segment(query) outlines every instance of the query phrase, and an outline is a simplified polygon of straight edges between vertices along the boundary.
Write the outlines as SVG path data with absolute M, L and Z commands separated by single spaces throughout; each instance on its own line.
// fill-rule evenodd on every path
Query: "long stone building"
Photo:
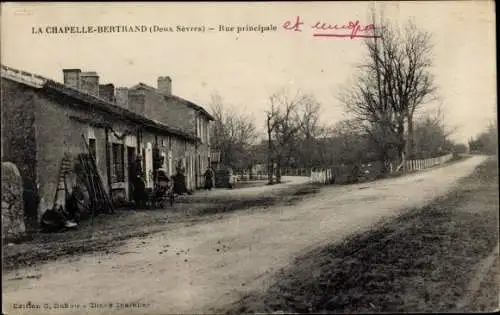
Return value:
M 51 207 L 58 182 L 58 173 L 63 155 L 76 156 L 85 150 L 84 139 L 96 160 L 98 169 L 106 190 L 111 194 L 117 192 L 131 200 L 132 178 L 131 167 L 137 156 L 141 155 L 146 176 L 146 187 L 153 187 L 153 153 L 163 156 L 163 167 L 171 176 L 178 165 L 185 168 L 188 189 L 194 190 L 204 184 L 202 175 L 206 166 L 210 165 L 209 124 L 213 117 L 202 107 L 172 94 L 172 80 L 168 77 L 160 77 L 156 88 L 140 83 L 130 88 L 115 88 L 113 84 L 100 84 L 97 72 L 83 72 L 79 69 L 63 69 L 64 83 L 1 65 L 2 108 L 1 137 L 2 160 L 14 163 L 20 170 L 24 186 L 25 212 L 28 217 L 39 219 L 44 212 Z

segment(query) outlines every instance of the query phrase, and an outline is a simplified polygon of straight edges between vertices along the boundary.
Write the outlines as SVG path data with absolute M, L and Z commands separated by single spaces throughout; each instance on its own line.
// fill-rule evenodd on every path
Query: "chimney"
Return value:
M 118 87 L 120 88 L 116 88 L 116 93 L 115 95 L 116 99 L 116 103 L 117 105 L 126 109 L 130 108 L 129 107 L 128 102 L 129 101 L 128 94 L 128 88 L 124 87 Z
M 80 78 L 81 70 L 79 69 L 63 69 L 64 84 L 68 86 L 76 89 L 80 89 Z
M 99 77 L 97 73 L 95 72 L 83 72 L 81 73 L 80 74 L 80 90 L 87 93 L 95 96 L 99 96 Z
M 157 84 L 157 88 L 158 92 L 164 95 L 168 96 L 172 95 L 172 81 L 170 77 L 168 76 L 164 76 L 166 77 L 158 77 Z
M 115 88 L 113 84 L 102 84 L 104 85 L 99 85 L 99 97 L 113 103 L 115 103 Z

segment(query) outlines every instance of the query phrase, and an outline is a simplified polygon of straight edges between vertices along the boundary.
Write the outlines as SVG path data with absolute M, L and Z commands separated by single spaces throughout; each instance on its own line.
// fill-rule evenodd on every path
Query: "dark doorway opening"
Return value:
M 142 174 L 146 177 L 147 176 L 146 171 L 146 149 L 142 149 L 142 170 L 144 174 Z
M 97 165 L 97 151 L 96 144 L 96 140 L 97 139 L 89 138 L 89 150 L 91 154 L 93 159 L 95 160 L 95 161 Z
M 127 154 L 128 176 L 128 198 L 131 202 L 133 200 L 134 192 L 134 185 L 133 185 L 137 171 L 136 170 L 137 166 L 136 165 L 136 155 L 135 148 L 133 147 L 127 146 Z

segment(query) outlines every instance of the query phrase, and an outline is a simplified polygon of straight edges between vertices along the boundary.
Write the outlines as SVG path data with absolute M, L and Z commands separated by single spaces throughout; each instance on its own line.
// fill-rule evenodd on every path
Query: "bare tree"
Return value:
M 295 158 L 292 160 L 288 159 L 289 166 L 294 167 L 300 164 L 301 165 L 308 168 L 313 166 L 314 161 L 318 159 L 318 150 L 319 140 L 326 130 L 320 123 L 319 119 L 321 106 L 319 102 L 317 102 L 315 98 L 310 95 L 307 95 L 303 100 L 302 106 L 299 106 L 299 110 L 300 128 L 297 137 L 295 150 L 296 150 Z
M 253 119 L 244 113 L 236 113 L 225 105 L 220 95 L 212 94 L 211 110 L 216 121 L 212 124 L 211 139 L 211 146 L 216 150 L 221 151 L 221 160 L 222 164 L 228 166 L 239 169 L 248 167 L 249 162 L 247 157 L 249 146 L 253 144 L 257 138 L 256 126 Z
M 428 111 L 421 118 L 416 118 L 413 137 L 415 158 L 427 158 L 434 157 L 451 152 L 453 149 L 453 144 L 449 137 L 454 133 L 455 128 L 448 128 L 444 122 L 444 115 L 440 106 L 433 112 Z
M 430 34 L 417 28 L 413 23 L 409 22 L 402 30 L 392 26 L 386 22 L 382 22 L 380 27 L 375 28 L 379 36 L 365 40 L 367 55 L 365 63 L 360 66 L 355 86 L 340 96 L 341 101 L 378 146 L 381 160 L 387 162 L 391 159 L 396 159 L 399 165 L 403 165 L 406 154 L 412 154 L 413 148 L 412 138 L 413 132 L 413 118 L 416 110 L 424 104 L 434 99 L 436 90 L 430 70 L 432 66 L 430 55 L 432 51 L 431 38 Z
M 285 91 L 283 90 L 270 96 L 270 108 L 267 113 L 267 125 L 269 149 L 270 183 L 273 183 L 272 174 L 276 172 L 276 179 L 279 184 L 281 177 L 280 171 L 283 166 L 288 166 L 293 163 L 298 159 L 300 154 L 299 150 L 304 144 L 311 145 L 317 135 L 318 129 L 319 113 L 320 105 L 312 95 L 304 94 L 299 91 L 292 97 Z M 274 164 L 276 164 L 276 170 L 274 170 Z

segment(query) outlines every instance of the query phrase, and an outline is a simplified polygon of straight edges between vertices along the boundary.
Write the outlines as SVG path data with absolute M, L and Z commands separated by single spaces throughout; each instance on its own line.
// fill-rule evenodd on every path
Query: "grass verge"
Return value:
M 277 311 L 307 313 L 439 312 L 456 311 L 456 306 L 466 294 L 479 262 L 489 254 L 498 241 L 498 164 L 496 159 L 491 159 L 481 165 L 469 176 L 461 180 L 455 190 L 421 209 L 415 209 L 371 231 L 350 237 L 340 244 L 334 244 L 314 250 L 300 257 L 288 267 L 275 274 L 274 283 L 264 292 L 258 291 L 248 294 L 235 304 L 221 311 L 231 314 L 240 313 L 268 313 Z M 492 285 L 491 281 L 484 284 L 485 290 L 496 288 L 493 293 L 476 297 L 469 308 L 484 311 L 498 310 L 498 285 Z M 495 273 L 489 277 L 498 277 L 498 268 Z

